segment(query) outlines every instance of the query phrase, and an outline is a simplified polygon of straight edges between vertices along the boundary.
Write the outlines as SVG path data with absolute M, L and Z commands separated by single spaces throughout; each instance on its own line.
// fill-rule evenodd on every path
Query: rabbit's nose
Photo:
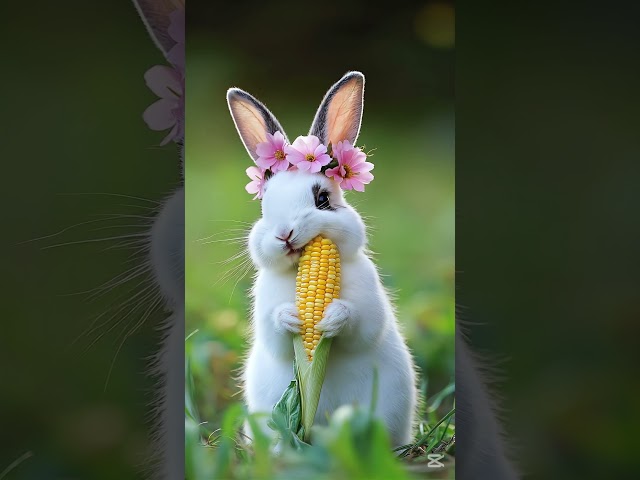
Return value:
M 286 242 L 292 237 L 293 233 L 293 229 L 291 229 L 287 234 L 287 229 L 283 230 L 281 230 L 280 234 L 275 236 L 277 239 Z

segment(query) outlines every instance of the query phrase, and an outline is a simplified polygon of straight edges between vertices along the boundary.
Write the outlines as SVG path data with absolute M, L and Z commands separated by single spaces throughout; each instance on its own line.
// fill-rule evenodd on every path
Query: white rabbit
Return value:
M 293 378 L 293 335 L 299 335 L 300 320 L 294 303 L 297 266 L 301 248 L 319 233 L 335 241 L 341 257 L 342 278 L 340 298 L 330 304 L 318 326 L 333 341 L 314 424 L 326 424 L 328 415 L 342 405 L 354 403 L 370 406 L 375 366 L 379 371 L 376 414 L 386 425 L 393 447 L 411 442 L 417 397 L 416 376 L 413 359 L 400 331 L 393 307 L 374 264 L 367 254 L 365 226 L 360 216 L 345 200 L 340 186 L 323 174 L 291 170 L 277 173 L 266 182 L 262 202 L 262 217 L 253 225 L 249 237 L 249 252 L 258 272 L 252 289 L 253 303 L 252 319 L 253 337 L 250 352 L 243 371 L 244 392 L 249 411 L 269 414 Z M 317 112 L 310 131 L 325 145 L 347 139 L 354 145 L 359 132 L 363 108 L 364 76 L 358 72 L 349 72 L 328 91 Z M 240 136 L 249 154 L 256 159 L 256 144 L 265 141 L 267 133 L 285 132 L 266 106 L 245 92 L 234 87 L 226 93 L 230 110 Z

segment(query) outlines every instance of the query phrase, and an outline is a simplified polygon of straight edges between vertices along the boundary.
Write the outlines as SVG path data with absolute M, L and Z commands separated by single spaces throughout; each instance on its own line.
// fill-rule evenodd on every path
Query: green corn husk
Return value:
M 294 369 L 295 379 L 291 383 L 273 409 L 270 427 L 280 431 L 285 439 L 295 447 L 300 447 L 300 441 L 308 444 L 310 440 L 311 430 L 318 406 L 331 344 L 331 338 L 322 337 L 318 343 L 312 361 L 309 361 L 300 335 L 295 335 L 293 339 L 295 356 L 294 361 Z M 293 435 L 289 437 L 290 431 Z

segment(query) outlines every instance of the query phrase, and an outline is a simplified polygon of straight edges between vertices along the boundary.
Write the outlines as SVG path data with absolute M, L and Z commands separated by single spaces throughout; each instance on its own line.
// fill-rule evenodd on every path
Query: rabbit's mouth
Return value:
M 291 256 L 300 255 L 304 247 L 298 248 L 293 248 L 295 247 L 291 244 L 287 242 L 286 245 L 287 250 L 288 250 L 286 254 L 287 256 Z

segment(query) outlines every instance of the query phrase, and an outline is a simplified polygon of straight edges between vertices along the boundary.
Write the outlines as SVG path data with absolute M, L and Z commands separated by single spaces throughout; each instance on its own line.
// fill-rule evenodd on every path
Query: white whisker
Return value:
M 230 229 L 222 232 L 218 232 L 208 236 L 194 240 L 197 242 L 203 242 L 212 238 L 225 234 L 240 233 L 244 234 L 245 237 L 248 237 L 249 233 L 247 230 L 243 229 Z
M 158 207 L 156 206 L 148 206 L 132 204 L 118 204 L 117 206 L 123 207 L 134 208 L 138 208 L 146 210 L 157 211 L 158 211 Z
M 212 220 L 208 220 L 208 222 L 223 222 L 236 223 L 245 225 L 249 226 L 253 225 L 253 222 L 249 222 L 238 220 L 228 220 L 210 219 Z
M 247 274 L 251 269 L 252 265 L 249 264 L 244 270 L 243 272 L 238 278 L 234 284 L 231 293 L 229 297 L 229 303 L 230 303 L 233 296 L 235 290 L 238 284 Z
M 129 270 L 131 273 L 125 277 L 117 280 L 117 276 L 113 279 L 97 289 L 87 297 L 87 300 L 98 299 L 119 286 L 124 284 L 131 280 L 140 276 L 141 275 L 150 271 L 150 265 L 146 262 Z M 149 280 L 144 278 L 125 293 L 128 293 Z
M 107 214 L 103 213 L 95 214 L 95 216 L 106 217 L 110 219 L 116 219 L 127 218 L 140 219 L 151 222 L 155 219 L 155 216 L 131 214 L 121 214 L 109 213 Z
M 224 243 L 231 245 L 234 244 L 242 245 L 246 244 L 247 240 L 245 237 L 238 237 L 240 238 L 221 239 L 215 240 L 211 240 L 206 242 L 202 242 L 203 244 Z
M 159 296 L 156 291 L 145 289 L 147 292 L 141 299 L 139 303 L 129 308 L 129 311 L 105 331 L 101 333 L 85 347 L 83 353 L 85 353 L 104 336 L 113 330 L 139 309 L 139 308 L 145 304 L 143 302 L 156 296 Z M 129 307 L 131 299 L 120 305 L 114 314 L 109 317 L 106 321 L 97 326 L 92 329 L 86 334 L 88 335 L 111 322 L 115 318 L 122 312 Z M 153 284 L 148 287 L 153 289 Z
M 125 194 L 112 193 L 104 192 L 80 192 L 78 193 L 59 193 L 58 195 L 62 196 L 89 195 L 93 195 L 100 196 L 98 195 L 112 196 L 131 199 L 144 201 L 158 205 L 160 205 L 161 202 L 141 197 L 127 195 Z
M 147 250 L 150 248 L 150 241 L 147 239 L 137 239 L 139 240 L 122 241 L 110 246 L 108 246 L 100 251 L 105 251 L 122 248 L 125 249 L 137 246 L 137 248 L 132 249 L 133 251 L 129 258 L 130 258 Z
M 148 237 L 151 235 L 147 232 L 141 233 L 101 238 L 82 240 L 74 241 L 58 244 L 42 247 L 43 250 L 48 249 L 57 248 L 65 246 L 73 245 L 90 243 L 107 241 L 127 238 L 144 237 Z
M 80 222 L 76 224 L 66 227 L 59 231 L 54 233 L 27 240 L 18 243 L 15 245 L 20 245 L 24 244 L 38 241 L 43 240 L 57 236 L 63 233 L 72 229 L 80 226 L 104 221 L 109 219 L 101 218 L 100 219 L 96 219 Z
M 231 268 L 222 274 L 220 278 L 212 285 L 215 286 L 221 281 L 223 285 L 226 284 L 229 279 L 232 278 L 250 263 L 250 259 L 245 259 L 245 260 Z
M 136 332 L 162 300 L 159 298 L 154 302 L 152 303 L 142 316 L 138 322 L 134 326 L 124 337 L 120 343 L 116 351 L 108 372 L 107 377 L 105 381 L 104 390 L 106 392 L 110 378 L 118 356 L 120 351 L 124 345 L 126 341 L 132 334 Z
M 150 225 L 136 224 L 121 224 L 117 225 L 112 225 L 108 226 L 98 227 L 90 230 L 92 231 L 96 231 L 113 229 L 122 228 L 143 228 L 143 226 L 146 230 L 149 226 Z
M 236 260 L 246 257 L 248 258 L 249 252 L 245 249 L 225 260 L 217 262 L 215 263 L 218 264 L 225 265 L 231 263 Z

